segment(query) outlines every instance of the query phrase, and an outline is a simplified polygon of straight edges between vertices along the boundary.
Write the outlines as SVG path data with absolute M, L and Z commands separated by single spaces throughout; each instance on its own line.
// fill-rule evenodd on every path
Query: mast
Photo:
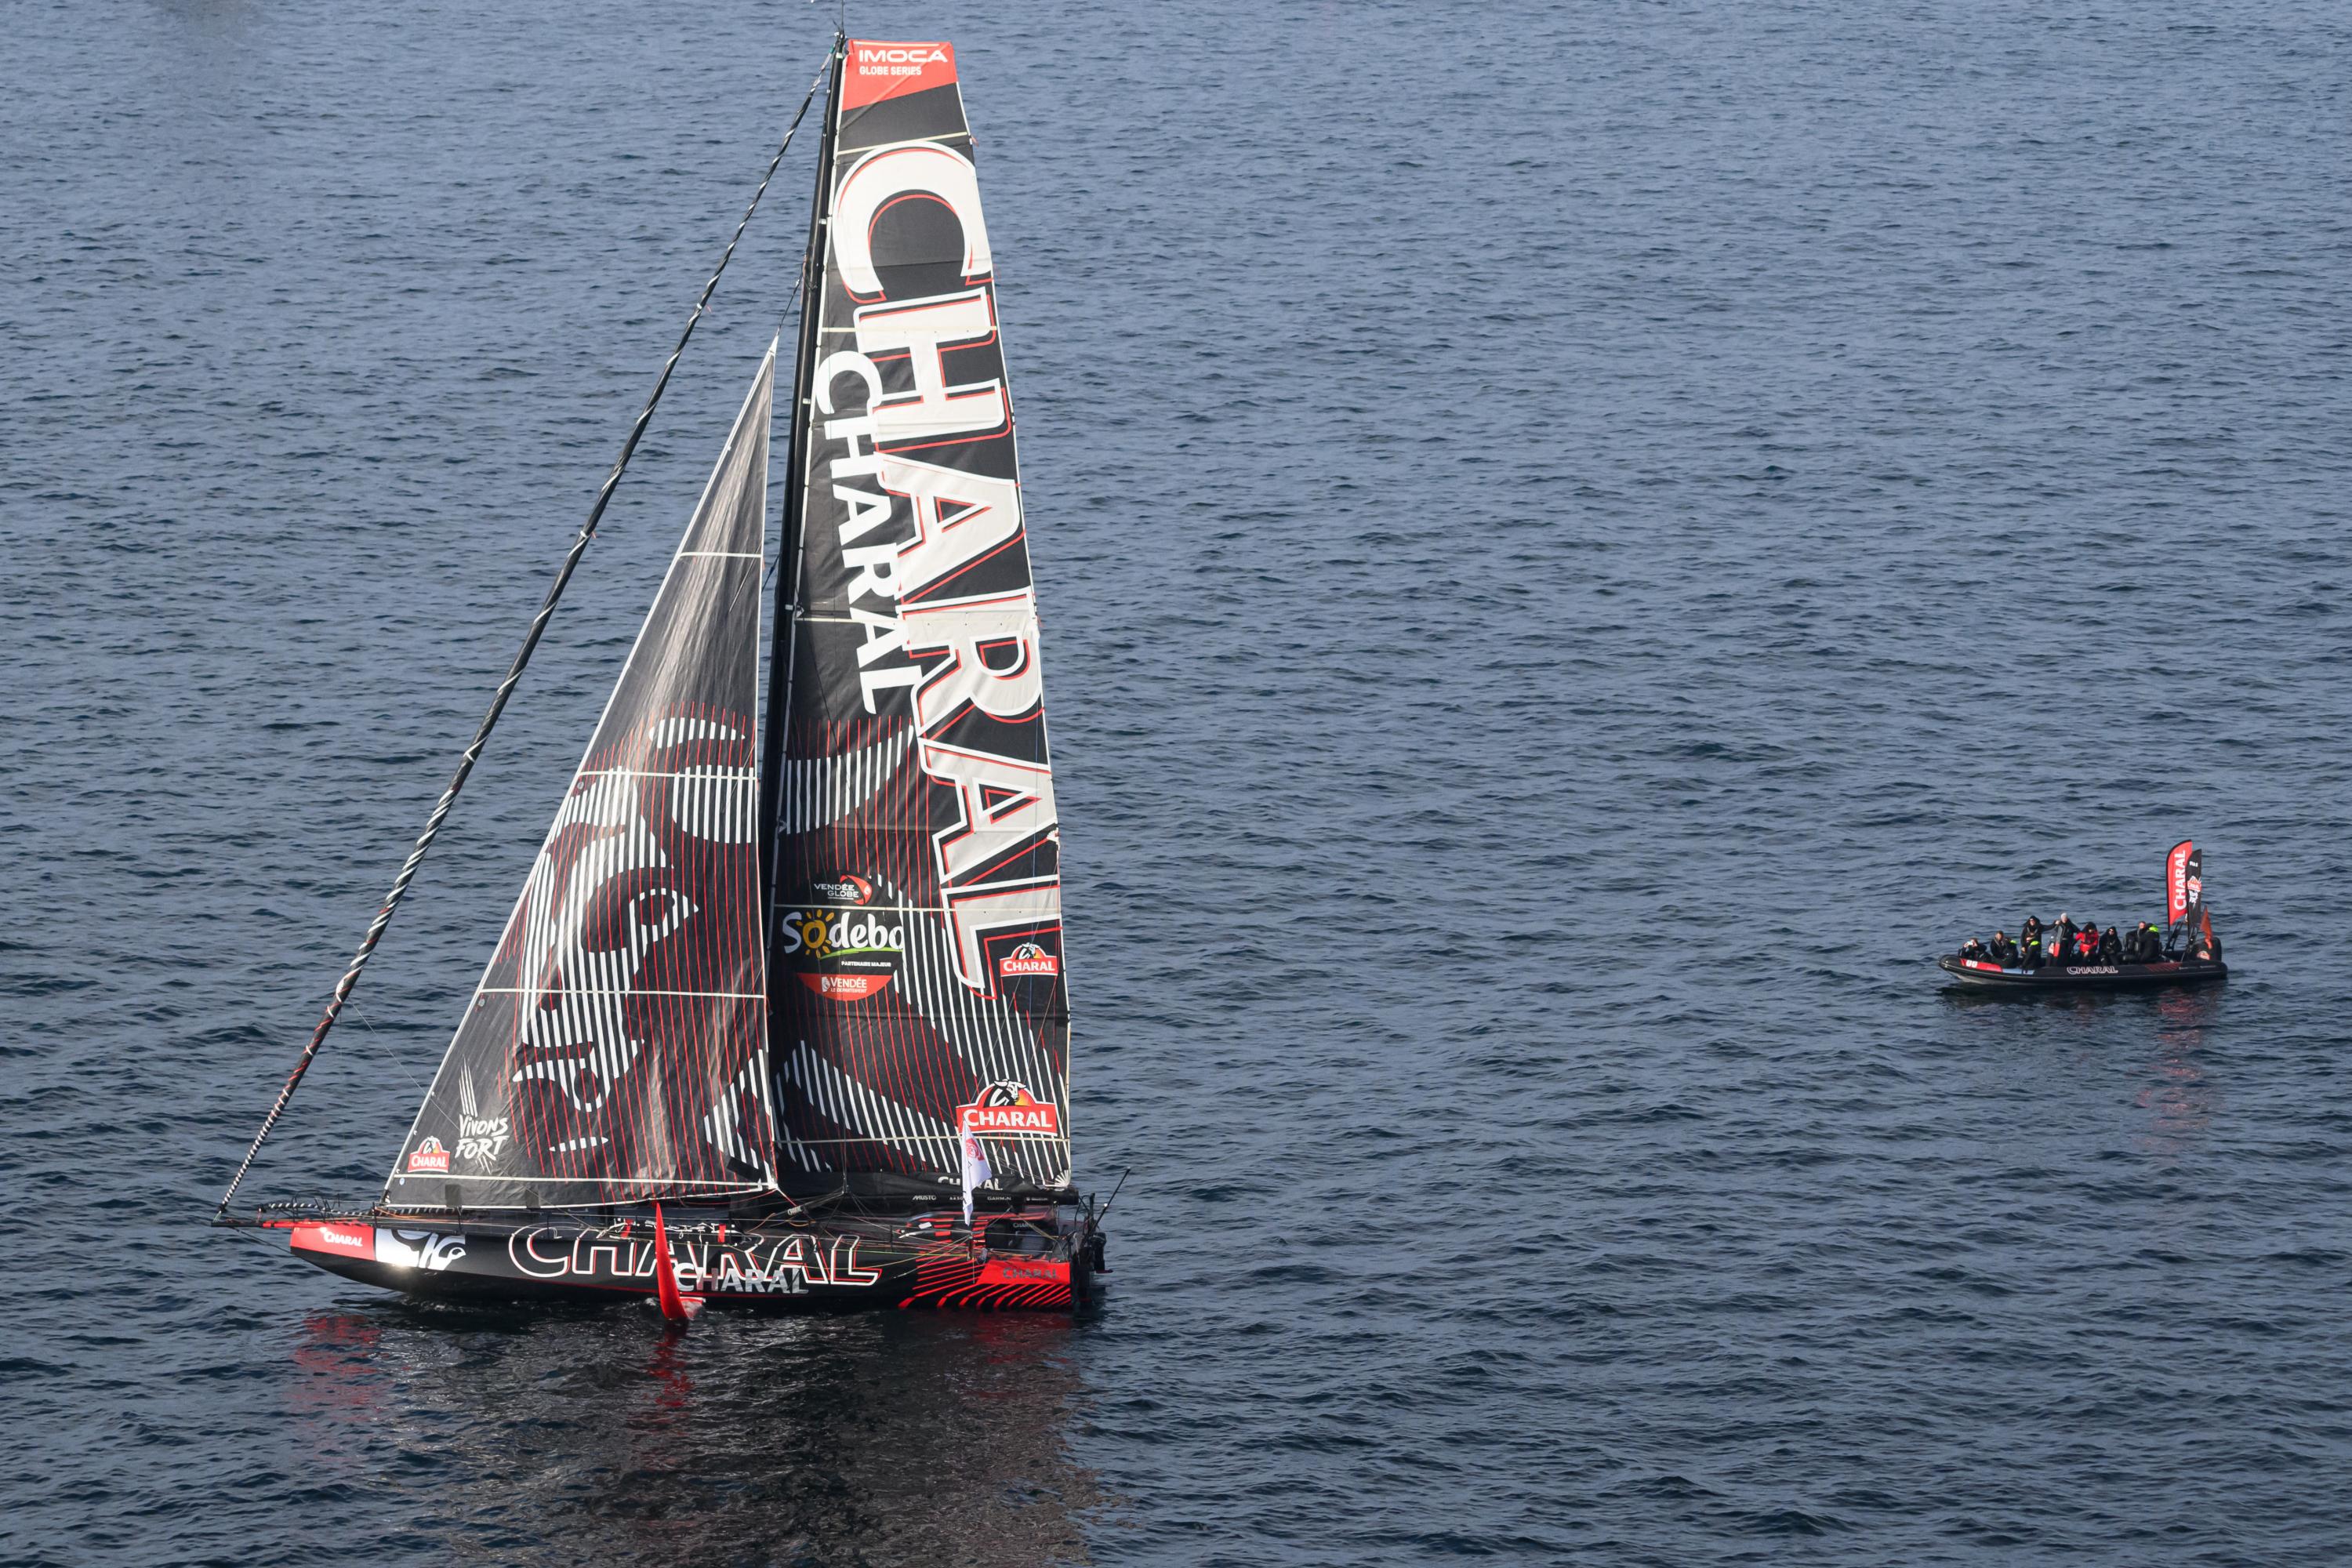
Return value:
M 809 234 L 797 288 L 801 314 L 797 327 L 793 386 L 790 404 L 785 494 L 772 619 L 767 715 L 761 769 L 760 838 L 762 924 L 772 921 L 777 854 L 779 850 L 778 813 L 785 716 L 790 708 L 793 637 L 810 441 L 811 386 L 821 313 L 817 298 L 821 285 L 828 211 L 828 182 L 834 156 L 845 37 L 837 29 L 825 69 L 829 83 L 811 204 Z

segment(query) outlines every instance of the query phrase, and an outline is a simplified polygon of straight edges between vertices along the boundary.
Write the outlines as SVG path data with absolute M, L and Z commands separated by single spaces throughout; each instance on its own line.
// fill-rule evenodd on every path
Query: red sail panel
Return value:
M 465 1207 L 488 1208 L 634 1201 L 660 1195 L 711 1195 L 772 1186 L 772 1140 L 758 860 L 757 687 L 768 443 L 775 350 L 772 345 L 492 957 L 386 1184 L 387 1203 L 439 1207 L 452 1184 Z
M 801 471 L 793 477 L 800 521 L 776 807 L 779 837 L 771 944 L 782 1180 L 819 1184 L 843 1173 L 889 1173 L 922 1184 L 956 1180 L 958 1111 L 973 1104 L 1051 1104 L 1055 1114 L 985 1142 L 1000 1182 L 1059 1186 L 1067 1181 L 1066 1053 L 1057 825 L 1042 696 L 1040 640 L 990 242 L 951 51 L 943 44 L 848 40 L 831 114 Z
M 846 42 L 840 108 L 846 116 L 882 100 L 955 86 L 958 81 L 952 47 L 945 42 L 898 42 L 852 40 Z
M 2173 847 L 2167 855 L 2165 879 L 2168 926 L 2177 925 L 2189 919 L 2190 861 L 2194 849 L 2193 841 L 2184 840 Z

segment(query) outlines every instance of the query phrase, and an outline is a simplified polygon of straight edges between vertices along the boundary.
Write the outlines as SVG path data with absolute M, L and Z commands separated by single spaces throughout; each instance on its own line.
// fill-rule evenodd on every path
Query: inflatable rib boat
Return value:
M 1965 987 L 2021 992 L 2140 989 L 2207 984 L 2225 979 L 2228 973 L 2204 899 L 2201 856 L 2192 841 L 2183 840 L 2166 854 L 2165 889 L 2168 921 L 2168 951 L 2184 954 L 2149 963 L 2070 963 L 2054 955 L 2032 969 L 2015 960 L 2007 965 L 1990 957 L 1950 954 L 1938 959 L 1938 967 Z
M 1960 984 L 1970 987 L 2022 991 L 2118 990 L 2205 984 L 2226 978 L 2227 965 L 2218 959 L 2186 959 L 2148 963 L 2083 964 L 2047 963 L 2039 970 L 2003 966 L 1996 962 L 1947 955 L 1938 960 L 1938 966 Z

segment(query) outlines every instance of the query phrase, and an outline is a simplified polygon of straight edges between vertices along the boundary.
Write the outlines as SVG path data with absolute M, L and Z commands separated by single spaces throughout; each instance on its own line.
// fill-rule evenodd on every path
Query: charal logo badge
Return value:
M 427 1135 L 409 1156 L 405 1169 L 408 1173 L 430 1173 L 446 1174 L 450 1171 L 451 1154 L 435 1135 Z
M 326 1223 L 297 1224 L 293 1228 L 290 1238 L 293 1247 L 305 1250 L 331 1253 L 372 1261 L 377 1248 L 373 1227 Z
M 1024 942 L 999 962 L 999 975 L 1005 978 L 1035 977 L 1050 977 L 1058 975 L 1058 959 L 1034 942 Z
M 862 907 L 870 902 L 873 897 L 873 886 L 866 879 L 851 873 L 845 872 L 829 880 L 819 880 L 813 883 L 813 890 L 820 896 L 835 903 Z
M 959 1130 L 988 1136 L 1037 1137 L 1058 1138 L 1061 1132 L 1056 1105 L 1037 1100 L 1025 1086 L 1016 1083 L 996 1083 L 984 1089 L 976 1103 L 958 1108 Z

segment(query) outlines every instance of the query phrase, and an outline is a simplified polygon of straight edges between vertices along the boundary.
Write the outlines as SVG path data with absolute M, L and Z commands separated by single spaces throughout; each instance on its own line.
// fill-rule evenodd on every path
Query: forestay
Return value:
M 782 1182 L 805 1191 L 857 1173 L 865 1187 L 920 1189 L 958 1179 L 960 1123 L 980 1132 L 998 1187 L 1067 1184 L 1066 1041 L 1057 826 L 1041 688 L 1040 647 L 990 247 L 952 52 L 945 44 L 848 40 L 837 67 L 823 156 L 788 509 L 787 567 L 778 584 L 782 726 L 773 798 L 776 840 L 772 947 Z
M 386 1184 L 386 1204 L 491 1208 L 632 1201 L 663 1195 L 714 1195 L 771 1187 L 775 1121 L 771 1109 L 758 867 L 758 663 L 768 441 L 776 349 L 772 345 L 504 931 Z

